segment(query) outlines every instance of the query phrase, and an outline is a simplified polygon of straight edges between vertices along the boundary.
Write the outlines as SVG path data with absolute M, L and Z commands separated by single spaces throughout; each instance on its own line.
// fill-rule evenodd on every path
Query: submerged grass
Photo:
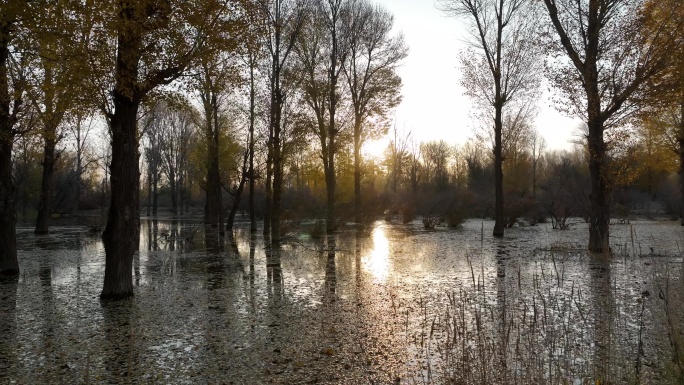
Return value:
M 678 294 L 683 292 L 681 276 L 676 277 L 654 273 L 653 281 L 660 294 L 653 297 L 648 289 L 635 293 L 620 287 L 608 261 L 596 261 L 589 269 L 589 292 L 565 276 L 566 262 L 563 255 L 548 253 L 544 263 L 535 263 L 531 272 L 522 273 L 519 265 L 512 276 L 507 276 L 504 267 L 498 269 L 494 287 L 487 287 L 484 269 L 477 270 L 471 262 L 478 257 L 469 254 L 470 279 L 430 302 L 421 297 L 414 316 L 405 315 L 407 343 L 414 348 L 414 360 L 410 362 L 416 374 L 410 382 L 425 384 L 684 384 L 684 350 L 681 312 L 674 305 L 672 286 L 677 286 Z M 666 325 L 652 323 L 666 318 Z M 665 317 L 658 317 L 655 313 L 664 313 Z

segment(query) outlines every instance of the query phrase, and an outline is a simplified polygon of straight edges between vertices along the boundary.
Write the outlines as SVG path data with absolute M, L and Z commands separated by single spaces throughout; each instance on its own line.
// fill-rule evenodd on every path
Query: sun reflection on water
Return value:
M 383 226 L 379 226 L 374 228 L 372 233 L 373 247 L 368 254 L 364 256 L 363 263 L 364 269 L 374 277 L 377 281 L 384 282 L 389 274 L 390 267 L 389 252 L 389 242 Z

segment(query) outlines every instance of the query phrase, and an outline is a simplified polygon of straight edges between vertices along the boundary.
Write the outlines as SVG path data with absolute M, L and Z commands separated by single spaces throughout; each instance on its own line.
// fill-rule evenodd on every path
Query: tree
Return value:
M 105 111 L 110 125 L 112 155 L 110 168 L 111 178 L 111 199 L 107 223 L 103 236 L 106 258 L 104 282 L 101 299 L 118 299 L 133 296 L 132 261 L 139 237 L 139 194 L 138 131 L 137 120 L 140 103 L 155 89 L 176 79 L 201 54 L 207 54 L 206 47 L 212 47 L 210 38 L 221 33 L 229 33 L 235 25 L 235 4 L 230 2 L 209 0 L 195 2 L 151 0 L 139 1 L 121 0 L 112 5 L 106 3 L 90 6 L 99 8 L 96 15 L 102 26 L 94 30 L 103 35 L 93 39 L 99 54 L 91 63 L 107 63 L 114 76 L 113 89 L 111 93 L 112 110 Z M 109 60 L 108 50 L 113 49 L 113 43 L 116 47 L 116 57 L 114 61 Z M 98 73 L 108 74 L 106 70 L 99 69 Z
M 29 1 L 15 1 L 0 3 L 0 274 L 15 275 L 19 273 L 16 244 L 16 224 L 17 218 L 14 197 L 15 189 L 12 172 L 12 149 L 15 136 L 20 133 L 17 126 L 23 109 L 25 75 L 20 66 L 12 68 L 12 63 L 21 63 L 24 59 L 16 56 L 12 49 L 13 42 L 22 31 L 22 21 L 35 11 L 30 9 Z
M 551 80 L 564 96 L 563 110 L 583 117 L 588 127 L 587 139 L 591 180 L 591 204 L 589 250 L 595 252 L 609 252 L 610 188 L 607 167 L 610 162 L 607 153 L 608 144 L 603 136 L 606 130 L 617 126 L 637 110 L 639 98 L 647 82 L 668 67 L 668 55 L 672 48 L 674 32 L 681 33 L 681 20 L 672 19 L 668 16 L 656 22 L 644 14 L 643 0 L 591 0 L 580 2 L 573 0 L 543 0 L 550 22 L 551 35 L 556 37 L 548 42 L 549 51 L 557 58 L 550 70 Z M 662 26 L 678 24 L 674 31 Z M 671 7 L 682 7 L 681 2 L 674 1 Z M 671 11 L 668 15 L 678 14 Z
M 165 113 L 162 117 L 161 136 L 162 168 L 168 181 L 171 194 L 172 212 L 177 215 L 180 211 L 181 201 L 181 193 L 185 188 L 190 148 L 195 136 L 195 123 L 196 121 L 195 112 L 186 100 L 182 99 L 177 103 L 167 105 Z
M 314 5 L 309 22 L 304 28 L 296 47 L 298 58 L 302 67 L 303 78 L 301 84 L 305 102 L 311 109 L 314 115 L 313 133 L 319 140 L 326 185 L 326 232 L 330 234 L 334 232 L 336 226 L 335 207 L 336 173 L 335 168 L 335 158 L 338 151 L 338 135 L 341 130 L 338 113 L 341 103 L 339 84 L 342 69 L 349 52 L 347 34 L 351 31 L 344 26 L 343 14 L 348 11 L 349 2 L 345 0 L 317 0 Z
M 401 80 L 396 73 L 396 68 L 409 52 L 401 34 L 392 37 L 393 16 L 380 6 L 375 6 L 363 0 L 353 2 L 346 16 L 349 20 L 345 23 L 349 29 L 349 53 L 342 67 L 347 82 L 353 110 L 354 162 L 354 180 L 355 222 L 361 222 L 361 148 L 366 139 L 386 134 L 387 126 L 383 121 L 390 110 L 401 102 Z M 367 124 L 370 118 L 375 118 L 375 124 Z
M 91 133 L 93 126 L 93 120 L 92 111 L 84 112 L 80 111 L 76 111 L 68 118 L 68 129 L 73 137 L 74 143 L 75 159 L 76 193 L 74 209 L 79 210 L 80 206 L 83 174 L 87 172 L 89 167 L 98 161 L 96 157 L 86 158 L 87 154 L 90 150 L 88 138 Z M 85 121 L 89 123 L 84 126 Z
M 49 221 L 53 208 L 54 182 L 55 166 L 61 153 L 56 149 L 65 135 L 61 128 L 65 118 L 72 108 L 79 104 L 84 105 L 83 87 L 78 87 L 84 71 L 84 64 L 82 60 L 83 36 L 77 33 L 72 15 L 73 10 L 68 2 L 45 2 L 36 16 L 35 26 L 18 43 L 26 56 L 30 58 L 32 68 L 27 79 L 27 98 L 38 115 L 40 123 L 40 131 L 43 142 L 42 176 L 39 205 L 35 229 L 35 234 L 46 234 L 49 230 Z M 44 28 L 50 24 L 53 28 Z M 64 35 L 71 36 L 68 40 Z
M 684 226 L 684 35 L 681 31 L 684 18 L 684 6 L 677 0 L 665 0 L 657 1 L 651 0 L 646 2 L 644 14 L 648 16 L 646 26 L 650 33 L 658 38 L 657 44 L 663 44 L 671 48 L 665 53 L 674 61 L 665 70 L 658 73 L 647 83 L 648 97 L 645 101 L 647 105 L 641 116 L 642 127 L 646 129 L 647 138 L 656 131 L 664 130 L 664 132 L 674 146 L 674 151 L 678 154 L 679 164 L 680 196 L 680 208 L 681 225 Z M 649 41 L 645 41 L 646 44 L 654 44 Z M 652 174 L 648 173 L 650 179 Z
M 164 127 L 163 116 L 165 108 L 162 101 L 156 101 L 148 108 L 143 108 L 145 111 L 139 114 L 139 122 L 142 125 L 141 136 L 146 139 L 146 146 L 144 149 L 145 163 L 147 167 L 148 200 L 147 211 L 147 215 L 151 214 L 156 216 L 158 212 L 158 195 L 159 185 L 162 174 L 162 148 L 161 143 L 163 139 L 162 131 Z
M 430 185 L 430 187 L 438 192 L 442 192 L 447 189 L 449 182 L 448 164 L 452 155 L 452 148 L 443 140 L 438 141 L 433 141 L 420 144 L 420 152 L 423 159 L 424 174 L 424 178 L 423 182 Z
M 220 168 L 220 142 L 222 127 L 221 121 L 224 117 L 220 110 L 228 91 L 228 87 L 235 75 L 235 65 L 223 52 L 210 56 L 205 56 L 201 60 L 196 77 L 196 86 L 203 109 L 203 125 L 205 135 L 207 171 L 205 182 L 206 201 L 205 206 L 205 223 L 213 227 L 218 227 L 220 235 L 224 233 L 224 211 L 222 202 Z
M 280 240 L 280 224 L 281 218 L 284 164 L 283 147 L 283 115 L 288 96 L 294 91 L 293 87 L 284 85 L 284 78 L 288 72 L 293 70 L 291 53 L 294 48 L 305 20 L 306 11 L 301 2 L 289 0 L 261 0 L 260 6 L 266 20 L 265 25 L 268 32 L 265 37 L 269 63 L 269 85 L 270 101 L 267 176 L 267 206 L 264 221 L 264 234 L 270 233 L 272 243 L 277 245 Z
M 385 152 L 385 162 L 386 164 L 388 177 L 387 182 L 392 192 L 396 192 L 401 182 L 402 177 L 407 171 L 405 166 L 408 164 L 408 150 L 409 140 L 412 132 L 400 133 L 395 123 L 391 132 L 392 136 Z
M 494 110 L 489 113 L 493 121 L 494 141 L 495 221 L 493 235 L 499 237 L 504 236 L 503 160 L 502 135 L 503 131 L 505 110 L 509 102 L 519 99 L 525 99 L 535 94 L 539 85 L 540 57 L 537 47 L 534 41 L 535 18 L 530 16 L 532 2 L 525 0 L 441 0 L 442 9 L 451 15 L 467 18 L 471 24 L 472 36 L 472 48 L 461 56 L 461 62 L 463 69 L 463 84 L 468 95 L 478 100 L 481 105 Z
M 543 136 L 542 137 L 538 130 L 532 130 L 529 142 L 532 164 L 532 194 L 533 198 L 536 198 L 537 185 L 538 170 L 543 154 L 546 148 L 546 142 Z

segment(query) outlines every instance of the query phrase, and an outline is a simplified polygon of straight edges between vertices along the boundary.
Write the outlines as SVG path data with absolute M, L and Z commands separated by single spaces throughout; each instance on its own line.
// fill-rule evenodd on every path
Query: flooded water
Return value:
M 612 256 L 590 255 L 584 250 L 589 232 L 581 222 L 564 231 L 552 230 L 549 225 L 509 229 L 504 239 L 491 239 L 492 221 L 469 220 L 462 228 L 425 231 L 419 221 L 407 225 L 379 220 L 366 229 L 347 227 L 331 238 L 314 239 L 303 229 L 293 232 L 280 250 L 266 250 L 260 233 L 254 237 L 239 223 L 233 237 L 221 238 L 194 220 L 142 220 L 140 252 L 134 259 L 135 297 L 121 302 L 99 302 L 104 272 L 104 250 L 99 236 L 80 226 L 55 227 L 48 236 L 34 236 L 30 227 L 18 229 L 20 276 L 18 280 L 0 282 L 0 383 L 161 383 L 292 384 L 535 383 L 581 384 L 590 383 L 677 383 L 684 378 L 684 279 L 684 229 L 674 222 L 644 221 L 611 226 Z

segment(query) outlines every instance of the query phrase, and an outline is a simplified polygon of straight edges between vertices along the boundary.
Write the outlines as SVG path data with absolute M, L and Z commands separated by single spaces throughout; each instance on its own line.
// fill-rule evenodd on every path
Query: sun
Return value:
M 387 148 L 389 141 L 387 137 L 385 137 L 375 140 L 370 140 L 364 143 L 361 149 L 362 156 L 366 159 L 373 159 L 377 161 L 377 162 L 382 161 L 385 157 L 385 152 Z

